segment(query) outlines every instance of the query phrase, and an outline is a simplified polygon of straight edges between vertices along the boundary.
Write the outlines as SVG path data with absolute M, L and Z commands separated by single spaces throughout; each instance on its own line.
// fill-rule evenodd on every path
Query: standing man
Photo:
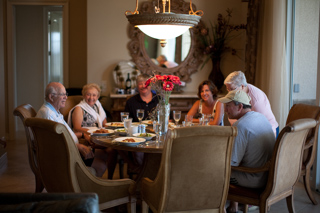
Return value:
M 235 139 L 231 159 L 231 166 L 241 166 L 254 168 L 263 166 L 271 157 L 273 152 L 273 148 L 275 143 L 275 137 L 271 125 L 263 114 L 251 110 L 250 98 L 247 93 L 241 90 L 232 90 L 224 97 L 219 99 L 219 101 L 225 104 L 225 111 L 230 119 L 236 119 L 236 122 L 232 125 L 237 127 L 238 133 Z M 246 187 L 255 188 L 261 188 L 267 183 L 267 172 L 251 174 L 232 170 L 231 175 L 230 183 Z M 228 207 L 228 211 L 233 212 L 238 212 L 238 203 L 234 202 L 230 202 L 230 206 Z
M 271 125 L 275 135 L 277 137 L 279 133 L 279 126 L 272 111 L 270 103 L 267 96 L 266 95 L 263 91 L 256 87 L 252 85 L 247 83 L 246 78 L 243 72 L 239 71 L 234 71 L 227 76 L 224 82 L 228 91 L 237 90 L 241 90 L 245 92 L 250 96 L 251 100 L 250 102 L 252 111 L 258 112 L 262 114 L 267 118 Z M 231 124 L 236 121 L 232 120 L 229 120 Z

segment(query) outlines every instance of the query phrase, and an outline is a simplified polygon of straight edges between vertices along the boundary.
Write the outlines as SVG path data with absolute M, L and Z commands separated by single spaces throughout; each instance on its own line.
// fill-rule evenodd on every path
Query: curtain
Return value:
M 286 12 L 286 0 L 261 0 L 260 5 L 259 13 L 260 19 L 260 25 L 258 39 L 257 65 L 255 81 L 255 85 L 265 92 L 268 97 L 274 114 L 279 124 L 280 130 L 285 126 L 285 124 L 289 109 L 289 74 L 286 69 L 286 21 L 287 17 Z

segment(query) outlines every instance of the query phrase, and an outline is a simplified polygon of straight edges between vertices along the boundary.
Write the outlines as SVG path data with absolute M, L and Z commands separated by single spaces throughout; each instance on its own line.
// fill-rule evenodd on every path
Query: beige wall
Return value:
M 105 81 L 107 90 L 102 93 L 108 96 L 115 86 L 113 78 L 113 70 L 118 63 L 123 60 L 131 60 L 127 47 L 128 40 L 127 32 L 128 22 L 124 14 L 126 10 L 135 10 L 135 0 L 110 0 L 106 1 L 98 0 L 87 1 L 88 29 L 88 53 L 87 57 L 88 65 L 87 82 L 90 83 L 94 82 L 100 85 Z M 200 9 L 204 11 L 204 15 L 202 19 L 208 26 L 210 21 L 214 23 L 218 14 L 221 13 L 224 15 L 227 8 L 233 9 L 233 15 L 231 23 L 237 24 L 246 23 L 247 8 L 247 4 L 239 0 L 196 0 L 192 2 Z M 235 70 L 244 70 L 244 61 L 245 35 L 235 38 L 231 45 L 239 50 L 240 57 L 228 55 L 221 61 L 221 69 L 225 76 L 229 73 Z M 185 88 L 184 91 L 196 91 L 199 83 L 207 78 L 211 70 L 211 61 L 204 68 L 191 76 L 192 80 Z M 109 110 L 111 105 L 111 101 L 109 101 Z
M 0 137 L 5 136 L 6 131 L 5 130 L 5 123 L 6 125 L 5 118 L 5 83 L 4 64 L 4 37 L 3 32 L 4 32 L 3 28 L 4 20 L 4 16 L 5 14 L 3 12 L 4 4 L 4 0 L 0 0 Z

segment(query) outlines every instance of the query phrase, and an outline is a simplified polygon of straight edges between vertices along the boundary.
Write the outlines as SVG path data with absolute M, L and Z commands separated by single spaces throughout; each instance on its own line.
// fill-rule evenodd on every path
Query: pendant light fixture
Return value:
M 160 43 L 164 46 L 166 42 L 166 39 L 174 38 L 179 36 L 186 32 L 190 27 L 196 26 L 199 22 L 204 11 L 199 10 L 194 12 L 192 8 L 192 0 L 190 0 L 190 9 L 189 14 L 177 14 L 171 12 L 171 0 L 162 0 L 162 13 L 160 10 L 159 0 L 158 1 L 158 6 L 155 6 L 155 12 L 151 14 L 139 14 L 138 7 L 138 0 L 136 0 L 136 7 L 134 12 L 126 11 L 125 14 L 129 22 L 133 25 L 137 27 L 145 34 L 156 39 L 160 39 Z

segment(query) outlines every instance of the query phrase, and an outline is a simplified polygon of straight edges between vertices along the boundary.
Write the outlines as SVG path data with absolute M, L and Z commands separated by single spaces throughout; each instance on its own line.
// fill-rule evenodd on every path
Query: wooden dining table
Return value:
M 91 140 L 96 144 L 101 146 L 108 147 L 118 150 L 136 152 L 143 152 L 144 154 L 143 162 L 141 170 L 134 179 L 137 184 L 137 191 L 140 191 L 140 183 L 143 177 L 147 177 L 152 180 L 154 180 L 158 172 L 160 165 L 163 148 L 164 141 L 164 137 L 160 137 L 162 142 L 158 143 L 157 144 L 154 140 L 143 142 L 135 146 L 129 146 L 120 144 L 114 141 L 115 137 L 116 138 L 120 136 L 110 135 L 112 136 L 91 136 Z

